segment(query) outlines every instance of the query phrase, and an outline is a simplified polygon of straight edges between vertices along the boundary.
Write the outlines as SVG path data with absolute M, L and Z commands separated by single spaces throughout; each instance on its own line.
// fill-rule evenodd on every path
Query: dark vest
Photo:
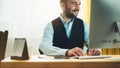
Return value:
M 53 19 L 52 24 L 54 32 L 53 41 L 53 46 L 54 46 L 67 49 L 71 49 L 75 47 L 78 47 L 83 48 L 84 40 L 84 28 L 83 21 L 81 19 L 75 18 L 72 28 L 70 38 L 68 38 L 66 33 L 65 28 L 60 18 L 58 18 L 54 20 Z

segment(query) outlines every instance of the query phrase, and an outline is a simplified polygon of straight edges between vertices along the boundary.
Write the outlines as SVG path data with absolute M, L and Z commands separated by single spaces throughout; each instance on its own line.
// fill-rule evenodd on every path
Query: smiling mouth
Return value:
M 78 11 L 73 12 L 76 14 L 78 14 Z
M 73 10 L 74 13 L 78 13 L 80 11 L 78 10 Z
M 80 11 L 74 11 L 73 13 L 74 15 L 78 15 L 78 12 Z

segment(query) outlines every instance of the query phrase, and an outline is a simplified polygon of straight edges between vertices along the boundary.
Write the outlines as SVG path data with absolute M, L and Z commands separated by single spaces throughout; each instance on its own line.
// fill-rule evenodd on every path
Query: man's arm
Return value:
M 65 54 L 68 49 L 64 49 L 57 47 L 53 46 L 53 35 L 54 33 L 53 28 L 51 23 L 48 23 L 44 30 L 44 31 L 41 42 L 39 48 L 45 55 L 64 55 L 65 57 Z

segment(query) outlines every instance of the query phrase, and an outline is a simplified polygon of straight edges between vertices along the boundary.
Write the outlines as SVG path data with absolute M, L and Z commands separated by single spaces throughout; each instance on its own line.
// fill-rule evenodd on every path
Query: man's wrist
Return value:
M 68 57 L 68 51 L 70 50 L 67 50 L 65 54 L 66 57 Z

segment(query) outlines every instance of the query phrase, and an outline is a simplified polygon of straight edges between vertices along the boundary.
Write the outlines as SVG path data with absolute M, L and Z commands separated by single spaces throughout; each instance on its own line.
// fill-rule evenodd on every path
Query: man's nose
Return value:
M 80 10 L 80 5 L 78 3 L 76 6 L 76 10 Z

